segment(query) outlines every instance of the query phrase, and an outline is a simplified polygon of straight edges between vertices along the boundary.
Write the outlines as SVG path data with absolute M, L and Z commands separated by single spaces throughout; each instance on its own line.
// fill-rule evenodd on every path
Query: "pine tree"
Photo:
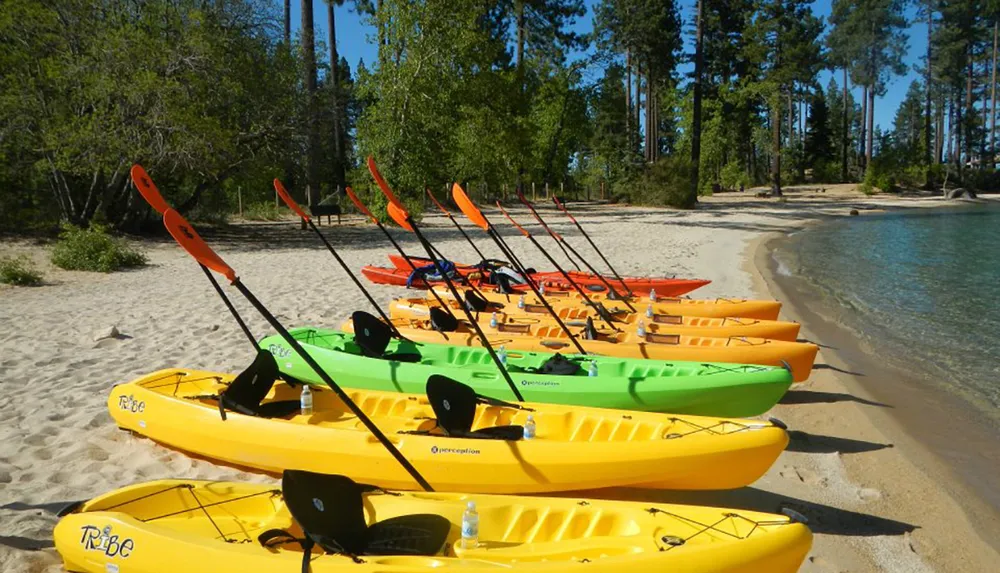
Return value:
M 824 94 L 820 92 L 810 96 L 809 107 L 809 113 L 807 121 L 807 130 L 804 148 L 807 163 L 815 168 L 819 163 L 829 161 L 833 155 L 832 134 L 829 111 Z M 832 87 L 836 88 L 835 82 Z

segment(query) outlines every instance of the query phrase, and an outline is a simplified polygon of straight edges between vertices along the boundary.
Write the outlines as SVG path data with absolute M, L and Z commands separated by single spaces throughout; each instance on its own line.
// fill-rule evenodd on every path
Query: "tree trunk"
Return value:
M 932 103 L 932 88 L 933 84 L 932 67 L 932 44 L 933 16 L 932 6 L 928 3 L 927 10 L 927 24 L 928 28 L 927 35 L 926 64 L 925 91 L 925 116 L 924 127 L 925 163 L 931 165 L 931 125 Z
M 291 0 L 284 0 L 284 41 L 286 46 L 290 46 L 291 27 L 290 12 L 291 6 Z
M 867 135 L 868 99 L 868 90 L 867 86 L 863 86 L 862 99 L 862 114 L 860 126 L 860 138 L 858 152 L 860 166 L 862 174 L 866 168 L 865 161 L 865 154 Z
M 635 121 L 634 125 L 635 141 L 635 146 L 634 150 L 638 155 L 640 144 L 641 122 L 640 122 L 642 111 L 642 71 L 641 64 L 637 58 L 635 65 L 636 65 L 635 82 Z
M 345 182 L 344 173 L 344 168 L 343 140 L 341 136 L 341 110 L 339 102 L 339 58 L 337 49 L 336 30 L 336 21 L 334 7 L 334 2 L 330 0 L 327 4 L 327 10 L 329 34 L 329 45 L 331 84 L 332 92 L 331 103 L 333 108 L 332 125 L 333 129 L 334 159 L 333 180 L 331 186 L 331 191 L 336 193 Z
M 955 100 L 954 98 L 955 118 L 955 159 L 957 163 L 957 167 L 960 179 L 964 167 L 963 152 L 964 148 L 963 129 L 964 124 L 963 117 L 963 107 L 962 88 L 958 86 Z
M 654 98 L 653 93 L 654 88 L 653 83 L 653 76 L 650 70 L 647 70 L 646 87 L 645 130 L 645 154 L 647 163 L 653 163 L 653 147 L 652 140 L 654 129 L 652 118 L 652 114 Z
M 788 112 L 787 125 L 787 143 L 786 147 L 790 149 L 794 148 L 794 112 L 792 91 L 795 87 L 791 87 L 787 95 Z
M 944 109 L 945 111 L 945 102 L 943 98 L 939 98 L 937 102 L 936 111 L 935 146 L 934 162 L 938 164 L 942 163 L 943 159 L 942 155 L 944 150 L 945 128 Z
M 319 140 L 316 117 L 317 113 L 316 96 L 316 68 L 314 30 L 313 5 L 311 0 L 301 0 L 302 26 L 301 33 L 302 37 L 306 77 L 307 107 L 307 164 L 306 168 L 307 178 L 307 203 L 311 206 L 318 203 L 320 186 L 317 171 Z
M 954 150 L 955 129 L 954 98 L 954 93 L 952 93 L 952 97 L 947 98 L 948 131 L 946 135 L 947 142 L 946 161 L 949 163 L 955 163 Z
M 996 76 L 998 43 L 998 24 L 995 20 L 993 30 L 993 45 L 991 63 L 991 107 L 990 130 L 990 140 L 989 165 L 996 170 L 996 144 L 995 140 L 996 126 L 997 103 L 996 96 Z
M 974 109 L 974 66 L 972 49 L 972 45 L 967 45 L 967 68 L 966 91 L 966 110 L 964 127 L 965 129 L 965 162 L 971 163 L 974 158 L 974 145 L 972 129 L 975 110 Z
M 702 122 L 702 85 L 703 63 L 703 0 L 698 0 L 696 8 L 696 27 L 693 87 L 692 133 L 691 142 L 691 179 L 688 202 L 692 204 L 697 201 L 700 179 L 700 157 Z
M 868 90 L 868 103 L 867 126 L 868 137 L 866 145 L 865 158 L 866 169 L 872 158 L 874 135 L 874 116 L 875 94 L 874 86 Z
M 516 47 L 516 71 L 519 90 L 523 95 L 525 88 L 524 81 L 523 58 L 525 43 L 525 11 L 524 0 L 519 0 L 515 1 L 517 42 Z
M 849 125 L 849 102 L 848 98 L 849 92 L 849 79 L 846 65 L 843 70 L 843 77 L 844 81 L 843 88 L 843 107 L 842 120 L 841 149 L 842 153 L 841 180 L 846 183 L 848 179 L 848 157 Z
M 772 192 L 774 196 L 782 196 L 781 185 L 781 109 L 780 94 L 772 106 L 772 115 L 771 120 L 772 126 L 772 156 L 771 160 Z
M 631 54 L 630 50 L 626 49 L 626 61 L 625 65 L 626 81 L 625 88 L 626 94 L 626 119 L 625 123 L 626 129 L 626 141 L 628 149 L 633 149 L 633 132 L 632 134 L 633 116 L 632 87 Z

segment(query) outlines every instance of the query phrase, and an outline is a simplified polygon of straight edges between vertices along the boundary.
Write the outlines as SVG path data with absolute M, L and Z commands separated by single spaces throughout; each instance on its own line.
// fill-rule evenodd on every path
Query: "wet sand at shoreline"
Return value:
M 0 502 L 47 503 L 88 497 L 137 481 L 170 477 L 267 481 L 271 478 L 194 459 L 117 430 L 107 414 L 105 403 L 109 387 L 160 367 L 185 366 L 235 372 L 251 360 L 247 343 L 192 261 L 166 240 L 141 241 L 153 264 L 145 269 L 109 275 L 64 272 L 42 265 L 50 285 L 31 289 L 0 286 L 0 323 L 10 326 L 0 333 L 0 381 L 9 392 L 0 402 Z M 851 381 L 831 368 L 820 368 L 770 413 L 790 424 L 792 443 L 767 475 L 749 488 L 734 491 L 666 494 L 628 489 L 595 493 L 619 498 L 668 500 L 775 511 L 784 505 L 806 515 L 817 538 L 803 572 L 924 571 L 995 571 L 1000 558 L 977 533 L 992 539 L 996 515 L 975 509 L 983 505 L 885 411 L 889 409 L 866 403 L 890 400 L 866 391 L 874 376 Z M 786 204 L 747 195 L 708 198 L 697 212 L 683 212 L 634 207 L 577 206 L 578 218 L 623 274 L 671 274 L 712 279 L 714 283 L 694 293 L 699 297 L 740 296 L 778 297 L 788 303 L 782 317 L 805 320 L 806 337 L 839 350 L 822 349 L 820 363 L 849 371 L 856 364 L 837 339 L 798 306 L 809 301 L 783 291 L 755 270 L 767 261 L 764 237 L 821 217 L 845 215 L 849 209 L 929 207 L 941 202 L 793 193 Z M 241 225 L 203 233 L 261 299 L 287 324 L 335 326 L 366 302 L 318 241 L 289 221 L 281 224 Z M 42 512 L 0 510 L 0 571 L 61 571 L 50 537 L 55 518 Z M 370 226 L 352 224 L 323 229 L 353 270 L 365 264 L 385 264 L 390 245 Z M 442 216 L 425 221 L 431 240 L 457 259 L 472 260 L 475 254 Z M 549 267 L 530 245 L 505 231 L 511 244 L 530 266 Z M 546 210 L 549 221 L 584 253 L 589 253 L 573 227 Z M 43 261 L 44 255 L 36 245 L 9 241 L 0 243 L 0 255 L 24 251 Z M 382 304 L 406 291 L 392 287 L 373 287 L 373 294 Z M 125 336 L 95 341 L 95 332 L 115 324 Z M 262 318 L 248 320 L 254 335 L 270 333 Z M 413 253 L 417 244 L 397 229 L 392 233 Z M 912 408 L 896 393 L 896 410 Z M 960 412 L 952 416 L 959 429 L 965 421 Z

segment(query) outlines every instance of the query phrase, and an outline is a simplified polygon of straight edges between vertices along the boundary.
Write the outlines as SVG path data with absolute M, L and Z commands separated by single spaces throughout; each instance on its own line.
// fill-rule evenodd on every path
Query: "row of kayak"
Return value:
M 781 422 L 745 418 L 765 413 L 812 364 L 816 349 L 794 342 L 798 326 L 775 322 L 777 305 L 769 318 L 675 314 L 671 304 L 707 309 L 711 304 L 664 301 L 652 293 L 621 296 L 539 281 L 513 294 L 487 291 L 466 280 L 459 291 L 449 277 L 425 296 L 396 301 L 380 318 L 358 310 L 341 330 L 312 326 L 285 329 L 189 224 L 162 199 L 146 172 L 136 165 L 132 179 L 178 243 L 204 267 L 226 278 L 278 332 L 254 342 L 260 348 L 249 367 L 237 375 L 181 368 L 158 371 L 112 388 L 108 409 L 118 427 L 195 456 L 281 476 L 281 486 L 175 479 L 129 486 L 66 508 L 53 536 L 69 571 L 177 571 L 267 570 L 416 572 L 430 569 L 560 571 L 572 570 L 773 571 L 796 571 L 811 546 L 811 533 L 798 514 L 585 498 L 524 496 L 618 487 L 653 490 L 728 489 L 749 485 L 768 470 L 789 441 Z M 727 339 L 694 332 L 678 334 L 671 328 L 736 329 Z M 276 181 L 276 189 L 293 209 L 297 208 Z M 537 306 L 559 309 L 545 316 Z M 242 324 L 223 289 L 218 290 Z M 589 303 L 604 296 L 596 311 Z

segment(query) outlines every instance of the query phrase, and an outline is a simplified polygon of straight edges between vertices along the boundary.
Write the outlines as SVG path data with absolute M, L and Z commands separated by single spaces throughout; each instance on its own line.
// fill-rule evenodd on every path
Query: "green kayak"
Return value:
M 766 412 L 783 396 L 792 383 L 791 373 L 783 367 L 713 363 L 672 362 L 587 355 L 558 355 L 510 350 L 506 355 L 506 364 L 511 377 L 526 401 L 607 408 L 731 417 L 755 416 Z M 289 332 L 315 360 L 343 387 L 424 394 L 426 380 L 433 374 L 443 375 L 469 385 L 480 395 L 513 402 L 515 396 L 484 348 L 410 342 L 394 339 L 374 345 L 360 344 L 353 334 L 319 328 L 296 328 Z M 279 335 L 263 338 L 258 344 L 274 355 L 282 373 L 306 383 L 321 384 L 317 375 Z M 592 364 L 596 365 L 596 376 L 591 376 Z

